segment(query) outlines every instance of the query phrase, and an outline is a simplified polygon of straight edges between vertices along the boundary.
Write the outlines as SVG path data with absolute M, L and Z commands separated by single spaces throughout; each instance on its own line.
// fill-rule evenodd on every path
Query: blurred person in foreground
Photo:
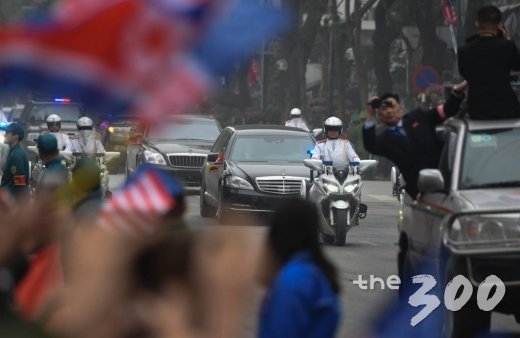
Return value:
M 259 275 L 261 283 L 269 287 L 260 311 L 258 338 L 330 338 L 334 337 L 341 317 L 341 308 L 339 295 L 340 285 L 336 268 L 325 256 L 319 242 L 319 217 L 315 204 L 301 199 L 289 199 L 276 211 L 270 226 L 265 247 L 265 260 L 263 270 Z
M 100 179 L 101 170 L 97 164 L 96 160 L 89 157 L 83 157 L 77 161 L 72 171 L 72 190 L 74 198 L 73 213 L 76 218 L 82 218 L 89 217 L 93 218 L 97 217 L 101 206 L 104 200 L 101 188 L 101 177 Z
M 520 71 L 520 53 L 514 42 L 508 39 L 507 32 L 501 22 L 503 13 L 496 7 L 491 5 L 482 7 L 478 11 L 476 24 L 477 34 L 467 39 L 466 44 L 458 50 L 458 65 L 461 76 L 468 81 L 468 111 L 470 118 L 479 120 L 486 119 L 497 119 L 520 118 L 520 104 L 511 84 L 511 71 Z
M 1 181 L 0 188 L 6 188 L 14 197 L 23 199 L 29 197 L 28 177 L 29 177 L 29 162 L 26 154 L 19 143 L 24 139 L 25 131 L 23 127 L 19 124 L 14 122 L 4 127 L 5 133 L 4 143 L 10 146 L 8 155 L 2 171 L 3 172 Z
M 435 128 L 447 118 L 456 115 L 463 100 L 467 82 L 463 81 L 453 87 L 452 94 L 444 104 L 440 104 L 428 110 L 424 110 L 420 107 L 416 108 L 404 115 L 398 94 L 387 93 L 380 97 L 371 97 L 367 103 L 367 118 L 364 123 L 363 134 L 363 141 L 365 149 L 375 155 L 384 156 L 396 164 L 403 176 L 406 183 L 405 190 L 411 198 L 415 199 L 418 194 L 417 181 L 420 169 L 437 168 L 441 155 L 443 144 L 437 137 Z M 380 124 L 376 125 L 375 109 L 379 111 Z
M 0 266 L 2 281 L 0 288 L 0 337 L 38 338 L 51 337 L 41 327 L 22 318 L 18 309 L 13 304 L 13 293 L 17 285 L 29 274 L 26 267 L 21 267 L 20 260 L 29 258 L 27 253 L 31 252 L 31 248 L 37 247 L 43 241 L 54 238 L 63 224 L 59 221 L 66 216 L 61 208 L 56 208 L 56 204 L 51 199 L 32 200 L 22 206 L 14 200 L 2 199 L 2 217 L 0 221 Z M 45 293 L 41 284 L 40 288 L 32 289 L 36 300 L 38 295 Z

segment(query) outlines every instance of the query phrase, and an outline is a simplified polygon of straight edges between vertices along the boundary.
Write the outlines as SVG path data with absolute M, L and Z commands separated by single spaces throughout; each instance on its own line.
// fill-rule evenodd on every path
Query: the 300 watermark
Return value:
M 432 275 L 422 274 L 411 277 L 413 284 L 420 284 L 420 287 L 408 298 L 408 304 L 414 307 L 424 306 L 411 320 L 411 325 L 416 326 L 435 310 L 441 303 L 438 297 L 427 293 L 436 286 L 437 282 Z M 459 311 L 468 302 L 472 295 L 473 291 L 473 287 L 470 281 L 464 275 L 457 275 L 447 284 L 444 293 L 444 304 L 447 309 L 451 311 Z M 480 309 L 484 311 L 492 311 L 504 297 L 506 289 L 502 280 L 495 275 L 490 275 L 481 283 L 477 289 L 477 304 Z M 357 279 L 353 281 L 353 284 L 358 286 L 363 290 L 371 290 L 388 288 L 394 290 L 399 289 L 401 282 L 400 278 L 394 274 L 385 279 L 371 275 L 366 279 L 360 274 Z M 457 292 L 462 286 L 462 294 L 456 299 Z M 490 292 L 495 286 L 496 290 L 490 298 Z

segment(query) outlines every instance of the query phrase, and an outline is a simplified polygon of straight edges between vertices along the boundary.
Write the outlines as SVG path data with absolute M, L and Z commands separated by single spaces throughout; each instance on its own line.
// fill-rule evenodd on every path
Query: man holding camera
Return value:
M 468 95 L 468 114 L 473 119 L 487 119 L 520 118 L 520 104 L 511 86 L 510 71 L 520 71 L 520 53 L 514 42 L 507 39 L 507 32 L 501 22 L 502 16 L 500 10 L 494 6 L 484 6 L 478 10 L 476 26 L 478 33 L 468 39 L 466 45 L 460 48 L 458 52 L 458 59 L 459 71 L 463 78 L 469 82 Z
M 454 86 L 449 99 L 443 104 L 428 110 L 417 108 L 404 115 L 399 96 L 395 94 L 385 94 L 380 97 L 371 97 L 367 103 L 367 117 L 363 130 L 363 141 L 365 149 L 373 154 L 383 156 L 395 163 L 401 172 L 406 182 L 405 190 L 414 200 L 418 193 L 417 182 L 419 171 L 426 168 L 437 168 L 441 154 L 443 143 L 437 138 L 435 127 L 440 124 L 447 118 L 456 114 L 464 97 L 464 91 L 467 85 L 465 81 Z M 380 125 L 376 126 L 375 109 L 379 112 Z

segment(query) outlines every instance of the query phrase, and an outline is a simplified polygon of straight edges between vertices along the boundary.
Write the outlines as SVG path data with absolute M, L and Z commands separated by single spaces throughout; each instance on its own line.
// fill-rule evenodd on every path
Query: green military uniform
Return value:
M 35 189 L 38 194 L 39 191 L 54 192 L 58 189 L 62 189 L 66 188 L 68 181 L 68 172 L 65 166 L 62 164 L 60 159 L 57 154 L 59 153 L 57 139 L 53 134 L 44 134 L 39 136 L 37 142 L 37 146 L 41 157 L 44 155 L 48 162 L 45 163 L 38 176 L 35 183 L 36 185 Z M 51 159 L 49 161 L 49 155 Z
M 28 185 L 29 167 L 29 162 L 27 156 L 19 144 L 16 144 L 10 148 L 6 162 L 3 168 L 3 174 L 0 187 L 8 189 L 14 196 L 24 195 L 29 193 Z

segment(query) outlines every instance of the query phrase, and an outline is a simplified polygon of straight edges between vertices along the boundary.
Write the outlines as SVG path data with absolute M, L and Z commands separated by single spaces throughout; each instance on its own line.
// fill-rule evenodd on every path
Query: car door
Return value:
M 233 133 L 230 129 L 225 129 L 217 139 L 215 143 L 210 152 L 210 154 L 218 154 L 218 158 L 214 161 L 207 160 L 204 167 L 205 173 L 205 182 L 206 196 L 210 198 L 213 202 L 212 204 L 216 203 L 218 199 L 219 189 L 219 180 L 223 170 L 224 170 L 224 154 Z
M 453 173 L 453 166 L 457 145 L 457 133 L 453 130 L 447 129 L 445 133 L 445 142 L 442 153 L 439 168 L 443 175 L 445 186 L 444 191 L 440 192 L 428 193 L 419 195 L 412 208 L 413 232 L 410 245 L 412 249 L 412 255 L 415 254 L 415 259 L 419 259 L 431 255 L 436 255 L 440 238 L 441 225 L 443 220 L 451 211 L 447 205 L 451 181 Z

